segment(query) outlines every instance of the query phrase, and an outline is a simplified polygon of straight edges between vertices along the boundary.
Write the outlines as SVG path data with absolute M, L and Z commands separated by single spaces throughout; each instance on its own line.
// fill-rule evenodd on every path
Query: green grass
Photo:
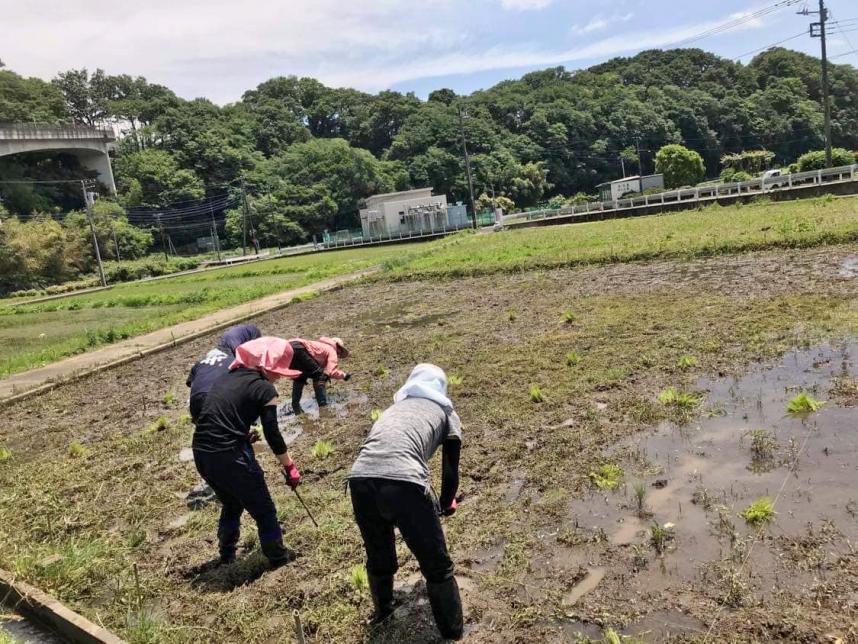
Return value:
M 667 406 L 671 406 L 686 411 L 690 411 L 696 408 L 702 401 L 702 396 L 699 394 L 681 391 L 678 390 L 674 387 L 670 387 L 659 393 L 658 398 L 661 403 Z
M 566 354 L 566 362 L 567 366 L 572 367 L 577 366 L 581 360 L 580 355 L 576 352 L 570 352 Z
M 530 269 L 664 258 L 690 258 L 763 249 L 807 247 L 824 244 L 849 242 L 858 239 L 858 199 L 827 199 L 823 197 L 792 202 L 775 202 L 724 207 L 710 206 L 700 210 L 588 223 L 523 229 L 487 234 L 461 234 L 438 252 L 422 255 L 398 264 L 390 272 L 391 277 L 404 279 L 425 276 L 458 276 L 513 272 Z
M 181 322 L 196 319 L 208 313 L 332 277 L 376 266 L 391 258 L 408 258 L 411 251 L 427 252 L 428 246 L 416 244 L 353 249 L 267 261 L 161 280 L 118 284 L 108 290 L 39 303 L 21 303 L 20 297 L 0 300 L 0 377 L 56 361 L 64 357 Z M 316 294 L 295 299 L 309 299 Z
M 824 402 L 818 401 L 813 398 L 806 392 L 801 392 L 788 402 L 787 411 L 792 414 L 806 414 L 818 411 L 824 404 Z
M 677 364 L 677 368 L 683 370 L 687 370 L 691 368 L 695 367 L 699 364 L 697 360 L 694 356 L 688 355 L 684 355 L 678 360 Z
M 458 375 L 454 374 L 448 374 L 448 384 L 451 386 L 458 386 L 462 385 L 464 381 L 462 377 Z
M 755 501 L 738 515 L 745 519 L 747 523 L 757 527 L 765 525 L 771 522 L 775 516 L 774 506 L 772 500 L 768 497 L 763 497 Z
M 360 564 L 355 566 L 351 569 L 350 580 L 353 591 L 360 592 L 368 588 L 368 574 L 364 565 Z
M 541 389 L 538 385 L 531 385 L 529 389 L 529 395 L 531 402 L 535 403 L 539 403 L 544 402 L 545 399 Z
M 89 454 L 89 450 L 78 441 L 73 441 L 69 446 L 69 455 L 73 458 L 85 458 Z
M 12 457 L 12 451 L 8 448 L 4 446 L 0 445 L 0 463 L 10 460 Z

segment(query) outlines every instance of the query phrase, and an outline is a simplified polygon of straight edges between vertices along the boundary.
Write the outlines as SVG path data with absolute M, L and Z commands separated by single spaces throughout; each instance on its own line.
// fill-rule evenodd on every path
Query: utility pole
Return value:
M 469 155 L 467 147 L 466 137 L 464 127 L 464 120 L 461 105 L 458 108 L 458 113 L 463 149 L 465 160 L 466 170 L 469 192 L 470 203 L 472 214 L 473 229 L 477 230 L 477 216 L 475 206 L 473 185 Z
M 85 181 L 81 180 L 81 187 L 85 205 L 87 218 L 90 227 L 102 286 L 106 287 L 107 285 L 106 279 L 104 271 L 99 247 L 96 233 L 92 217 L 92 202 L 91 197 L 87 189 Z
M 621 154 L 618 158 L 619 158 L 620 163 L 622 172 L 623 179 L 624 178 L 626 177 L 626 173 L 624 164 L 624 160 L 622 156 Z
M 247 227 L 248 207 L 246 194 L 245 181 L 243 177 L 241 180 L 241 186 L 243 206 L 242 224 L 243 236 L 243 255 L 246 256 L 247 252 Z
M 161 220 L 160 215 L 156 215 L 157 222 L 159 227 L 161 240 L 162 244 L 162 248 L 164 253 L 165 261 L 169 261 L 168 253 L 167 248 L 163 223 Z
M 642 161 L 640 145 L 640 136 L 635 136 L 635 142 L 638 161 L 639 169 L 639 176 L 643 177 L 644 175 L 642 168 Z
M 825 146 L 826 167 L 832 167 L 833 163 L 832 154 L 831 121 L 830 90 L 828 73 L 827 42 L 826 25 L 828 18 L 828 11 L 825 7 L 824 0 L 819 0 L 819 11 L 810 11 L 806 8 L 798 15 L 807 15 L 816 14 L 820 16 L 820 22 L 810 24 L 810 37 L 815 38 L 820 38 L 821 44 L 822 83 L 824 118 Z
M 121 261 L 120 251 L 119 249 L 118 242 L 116 234 L 115 222 L 115 218 L 111 218 L 111 223 L 112 235 L 113 239 L 115 248 L 116 260 L 117 262 Z
M 212 234 L 213 244 L 218 257 L 218 261 L 221 261 L 221 256 L 218 236 L 216 224 L 213 212 L 213 208 L 210 201 L 209 205 L 210 209 L 210 213 L 212 225 Z

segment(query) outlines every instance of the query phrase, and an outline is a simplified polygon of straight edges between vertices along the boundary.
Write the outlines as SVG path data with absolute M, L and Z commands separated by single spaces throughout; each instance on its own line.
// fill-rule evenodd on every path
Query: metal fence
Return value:
M 59 125 L 24 123 L 6 123 L 0 122 L 0 140 L 90 139 L 98 139 L 106 141 L 116 141 L 116 135 L 112 128 L 104 127 L 92 127 L 80 125 Z
M 528 220 L 571 215 L 583 215 L 599 212 L 612 212 L 678 203 L 713 202 L 725 197 L 753 196 L 770 194 L 777 191 L 786 191 L 814 186 L 841 183 L 858 180 L 858 163 L 853 165 L 765 178 L 759 178 L 744 182 L 726 183 L 688 188 L 609 201 L 595 201 L 563 208 L 514 213 L 505 217 L 505 222 L 523 219 Z

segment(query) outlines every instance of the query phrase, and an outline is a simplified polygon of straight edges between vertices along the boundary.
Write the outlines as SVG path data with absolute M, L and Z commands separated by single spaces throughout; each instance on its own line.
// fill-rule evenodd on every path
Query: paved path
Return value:
M 380 269 L 374 268 L 367 270 L 335 277 L 301 287 L 277 293 L 263 298 L 209 314 L 196 320 L 186 322 L 122 341 L 93 351 L 81 354 L 38 368 L 12 375 L 0 381 L 0 403 L 7 403 L 49 388 L 56 384 L 88 373 L 134 360 L 154 352 L 182 343 L 253 317 L 285 306 L 298 296 L 317 291 L 328 290 L 373 273 Z

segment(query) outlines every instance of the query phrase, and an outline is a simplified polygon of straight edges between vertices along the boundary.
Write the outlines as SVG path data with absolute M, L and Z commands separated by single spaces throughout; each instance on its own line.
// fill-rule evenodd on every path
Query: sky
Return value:
M 445 87 L 467 94 L 536 69 L 559 65 L 573 70 L 646 49 L 674 47 L 695 36 L 731 21 L 734 27 L 687 44 L 747 63 L 755 50 L 792 37 L 783 46 L 819 55 L 819 41 L 803 33 L 815 18 L 795 14 L 807 4 L 803 0 L 755 18 L 752 13 L 775 4 L 778 0 L 705 0 L 337 0 L 63 0 L 0 0 L 0 59 L 16 73 L 48 79 L 69 68 L 102 68 L 108 73 L 138 75 L 167 86 L 184 98 L 206 97 L 220 104 L 236 101 L 247 90 L 272 77 L 284 75 L 311 76 L 333 87 L 351 87 L 370 92 L 391 89 L 426 97 L 431 90 Z M 828 46 L 834 63 L 858 64 L 858 40 L 858 4 L 853 0 L 826 0 L 836 24 Z M 816 0 L 809 1 L 810 9 L 818 8 Z

